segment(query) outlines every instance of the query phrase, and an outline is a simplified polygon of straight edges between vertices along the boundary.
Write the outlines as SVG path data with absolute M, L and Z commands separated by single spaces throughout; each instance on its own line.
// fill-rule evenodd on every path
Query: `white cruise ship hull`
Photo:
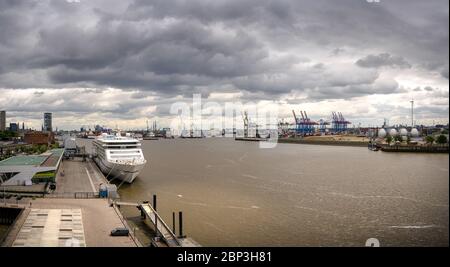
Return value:
M 138 164 L 121 164 L 112 162 L 96 157 L 95 160 L 100 169 L 104 173 L 108 180 L 120 180 L 128 183 L 132 183 L 144 166 L 146 162 Z
M 132 183 L 147 162 L 144 157 L 141 147 L 140 141 L 134 138 L 110 135 L 103 134 L 93 141 L 93 155 L 95 161 L 101 170 L 109 180 L 114 180 L 123 181 L 128 183 Z

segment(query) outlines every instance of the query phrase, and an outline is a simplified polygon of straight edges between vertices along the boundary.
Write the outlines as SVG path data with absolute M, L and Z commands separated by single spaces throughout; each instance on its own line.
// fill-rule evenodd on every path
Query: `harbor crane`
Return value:
M 332 128 L 334 133 L 343 133 L 347 131 L 348 125 L 349 124 L 351 124 L 352 123 L 346 120 L 345 119 L 341 112 L 334 112 L 333 110 L 332 115 Z
M 313 134 L 315 130 L 314 125 L 318 125 L 318 123 L 308 118 L 306 111 L 300 111 L 301 118 L 298 118 L 294 110 L 292 110 L 292 112 L 294 116 L 296 126 L 295 130 L 296 134 L 305 135 L 311 135 Z

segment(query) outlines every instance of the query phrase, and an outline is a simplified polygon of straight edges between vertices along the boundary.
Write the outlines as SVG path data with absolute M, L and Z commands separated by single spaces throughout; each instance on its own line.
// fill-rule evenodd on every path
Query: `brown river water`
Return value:
M 364 246 L 367 238 L 377 238 L 382 246 L 449 246 L 449 154 L 391 153 L 371 151 L 363 147 L 354 147 L 288 144 L 279 144 L 273 149 L 260 149 L 257 142 L 244 142 L 226 138 L 209 138 L 202 139 L 143 140 L 143 150 L 148 163 L 133 183 L 120 185 L 119 191 L 122 201 L 151 201 L 153 193 L 157 195 L 157 209 L 168 224 L 172 226 L 172 212 L 184 211 L 184 233 L 204 246 Z M 122 208 L 126 216 L 139 218 L 136 208 Z

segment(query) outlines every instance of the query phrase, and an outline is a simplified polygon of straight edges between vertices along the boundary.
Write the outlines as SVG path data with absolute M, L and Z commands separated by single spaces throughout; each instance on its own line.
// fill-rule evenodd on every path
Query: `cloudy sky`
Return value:
M 279 105 L 279 117 L 292 122 L 291 109 L 306 110 L 313 119 L 329 119 L 331 111 L 340 111 L 355 125 L 381 125 L 385 117 L 392 123 L 410 123 L 410 99 L 414 98 L 417 123 L 448 123 L 449 101 L 449 0 L 381 0 L 378 4 L 363 0 L 280 0 L 276 1 L 256 0 L 146 0 L 0 0 L 0 109 L 7 111 L 7 122 L 25 121 L 27 126 L 40 128 L 44 112 L 54 112 L 54 125 L 62 129 L 75 129 L 96 124 L 124 128 L 144 128 L 147 120 L 157 120 L 162 127 L 175 116 L 169 113 L 171 104 L 178 101 L 192 101 L 193 93 L 200 93 L 205 101 L 223 103 L 227 101 L 257 102 L 273 101 Z

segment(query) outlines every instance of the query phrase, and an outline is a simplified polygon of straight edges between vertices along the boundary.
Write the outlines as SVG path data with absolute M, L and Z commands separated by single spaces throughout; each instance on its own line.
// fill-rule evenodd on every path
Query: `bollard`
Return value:
M 172 223 L 172 228 L 173 234 L 176 234 L 175 225 L 176 227 L 175 223 L 176 225 L 175 218 L 175 212 L 172 213 L 173 217 L 172 215 L 173 222 Z
M 156 237 L 159 237 L 158 228 L 158 218 L 156 214 L 157 213 L 154 214 L 155 218 L 155 225 Z M 156 213 L 157 202 L 157 200 L 156 195 L 153 195 L 153 208 Z
M 155 235 L 157 239 L 159 237 L 158 228 L 158 218 L 156 214 L 156 213 L 154 214 L 155 218 Z
M 183 236 L 183 215 L 181 211 L 179 211 L 179 238 L 183 238 L 186 236 Z

